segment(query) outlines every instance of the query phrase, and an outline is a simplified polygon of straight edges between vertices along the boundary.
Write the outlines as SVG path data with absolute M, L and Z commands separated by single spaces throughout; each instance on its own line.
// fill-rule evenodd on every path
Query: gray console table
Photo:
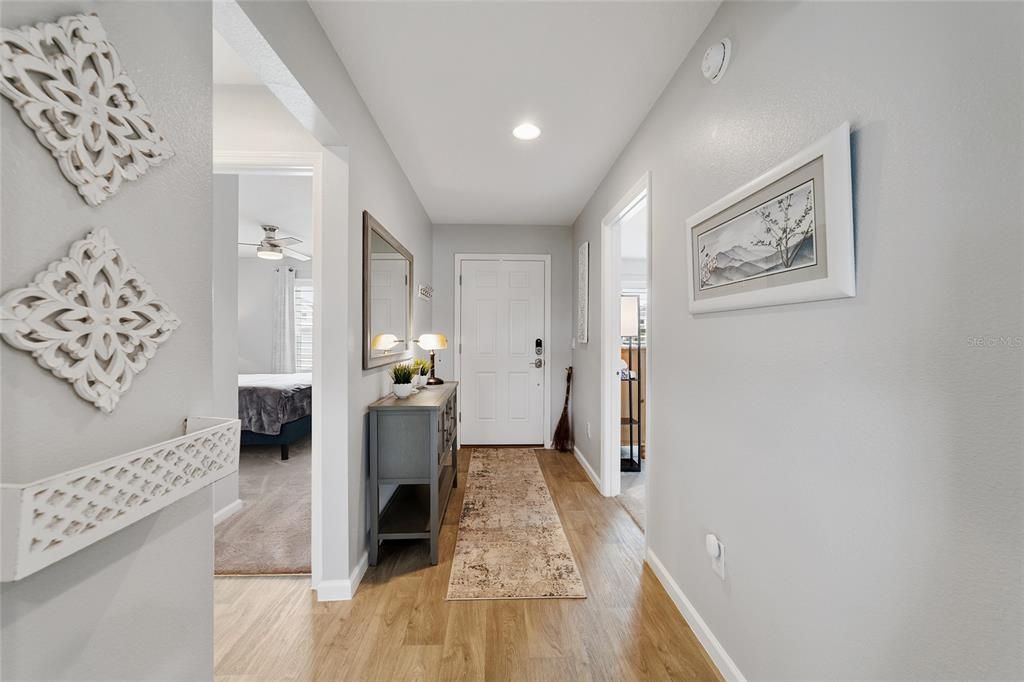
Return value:
M 438 564 L 438 536 L 451 491 L 457 484 L 457 382 L 421 387 L 418 392 L 403 400 L 390 395 L 369 405 L 370 510 L 379 510 L 381 486 L 398 485 L 394 495 L 379 513 L 371 513 L 369 564 L 376 566 L 380 541 L 391 539 L 430 539 L 430 564 Z

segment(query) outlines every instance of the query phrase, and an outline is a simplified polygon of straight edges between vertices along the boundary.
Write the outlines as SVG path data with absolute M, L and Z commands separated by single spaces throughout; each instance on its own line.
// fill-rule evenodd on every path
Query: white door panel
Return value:
M 547 362 L 547 341 L 544 337 L 545 311 L 545 262 L 507 260 L 466 260 L 461 262 L 462 290 L 460 305 L 461 329 L 461 384 L 462 442 L 469 444 L 543 444 L 544 368 L 533 366 L 537 359 Z M 534 344 L 538 338 L 544 341 L 544 355 L 537 356 Z

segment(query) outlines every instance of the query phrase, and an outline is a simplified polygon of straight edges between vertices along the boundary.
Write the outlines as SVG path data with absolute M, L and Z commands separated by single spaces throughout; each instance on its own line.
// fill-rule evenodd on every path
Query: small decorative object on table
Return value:
M 429 333 L 423 334 L 418 338 L 413 341 L 423 348 L 430 351 L 430 375 L 426 382 L 427 385 L 439 385 L 445 382 L 435 376 L 435 350 L 442 350 L 447 348 L 448 344 L 446 336 L 442 334 Z
M 405 364 L 395 364 L 390 371 L 393 383 L 393 391 L 397 399 L 404 399 L 409 397 L 413 390 L 413 386 L 412 382 L 413 376 L 413 369 L 411 365 Z
M 431 369 L 431 363 L 427 360 L 418 358 L 413 361 L 414 376 L 413 381 L 414 385 L 419 386 L 425 386 Z

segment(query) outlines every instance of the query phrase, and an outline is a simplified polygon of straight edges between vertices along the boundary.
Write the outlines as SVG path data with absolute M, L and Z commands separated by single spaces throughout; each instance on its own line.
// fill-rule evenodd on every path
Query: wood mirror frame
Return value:
M 363 211 L 363 305 L 362 317 L 363 329 L 363 369 L 371 369 L 409 360 L 413 357 L 412 332 L 414 265 L 413 255 L 385 228 L 367 211 Z M 372 338 L 370 324 L 371 309 L 370 292 L 370 266 L 372 251 L 372 238 L 374 233 L 409 262 L 406 300 L 407 310 L 404 340 L 406 347 L 403 351 L 376 357 L 373 356 L 371 345 Z

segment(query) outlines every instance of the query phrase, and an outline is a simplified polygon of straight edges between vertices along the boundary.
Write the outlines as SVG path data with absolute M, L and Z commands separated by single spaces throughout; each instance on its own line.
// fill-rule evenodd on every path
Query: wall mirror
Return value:
M 413 255 L 371 215 L 363 211 L 363 369 L 369 369 L 412 358 L 412 303 Z

